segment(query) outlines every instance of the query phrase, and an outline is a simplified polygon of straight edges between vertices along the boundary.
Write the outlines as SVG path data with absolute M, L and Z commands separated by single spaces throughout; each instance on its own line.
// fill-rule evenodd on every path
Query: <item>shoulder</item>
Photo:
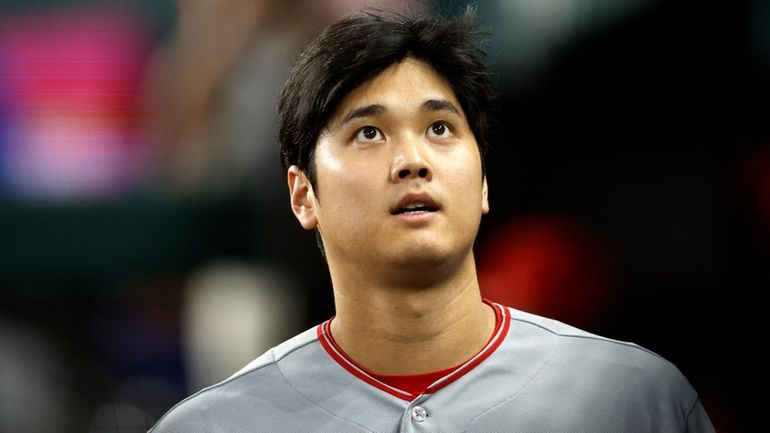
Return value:
M 554 320 L 509 308 L 510 319 L 509 330 L 495 365 L 496 382 L 505 383 L 505 376 L 509 376 L 510 390 L 503 399 L 476 421 L 476 431 L 484 431 L 501 419 L 510 419 L 516 430 L 529 431 L 658 431 L 674 432 L 695 431 L 711 432 L 708 419 L 700 404 L 695 391 L 681 372 L 671 363 L 655 353 L 635 344 L 603 337 Z M 696 426 L 704 426 L 698 430 L 691 430 Z
M 296 410 L 302 399 L 286 380 L 278 366 L 278 362 L 298 350 L 317 341 L 315 327 L 271 349 L 248 364 L 229 378 L 199 391 L 183 400 L 169 410 L 148 433 L 154 433 L 228 431 L 238 430 L 238 425 L 257 425 L 273 415 Z
M 521 328 L 531 328 L 529 332 L 535 332 L 549 336 L 552 343 L 551 357 L 544 371 L 558 377 L 573 381 L 578 385 L 610 387 L 618 392 L 632 392 L 658 399 L 673 399 L 686 406 L 691 406 L 697 398 L 696 393 L 685 377 L 675 365 L 652 351 L 633 343 L 611 339 L 591 333 L 555 320 L 509 308 L 512 324 Z
M 558 350 L 573 356 L 579 357 L 589 355 L 598 362 L 609 357 L 615 362 L 622 361 L 636 365 L 659 364 L 669 367 L 675 367 L 658 354 L 634 343 L 612 339 L 591 333 L 567 324 L 552 319 L 521 311 L 508 307 L 512 322 L 524 327 L 538 328 L 540 332 L 552 335 Z

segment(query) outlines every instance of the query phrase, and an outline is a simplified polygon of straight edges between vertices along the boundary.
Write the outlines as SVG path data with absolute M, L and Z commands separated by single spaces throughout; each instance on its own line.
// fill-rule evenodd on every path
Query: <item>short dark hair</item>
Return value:
M 326 126 L 346 95 L 391 65 L 411 56 L 430 65 L 449 82 L 466 115 L 482 156 L 482 173 L 484 169 L 484 158 L 493 110 L 493 95 L 490 74 L 485 64 L 486 56 L 481 46 L 487 34 L 475 27 L 475 8 L 469 6 L 463 15 L 454 20 L 443 20 L 437 17 L 413 17 L 373 10 L 359 12 L 328 27 L 311 43 L 307 46 L 294 66 L 281 94 L 279 107 L 281 155 L 284 170 L 294 164 L 307 175 L 311 183 L 315 184 L 313 156 L 319 135 Z

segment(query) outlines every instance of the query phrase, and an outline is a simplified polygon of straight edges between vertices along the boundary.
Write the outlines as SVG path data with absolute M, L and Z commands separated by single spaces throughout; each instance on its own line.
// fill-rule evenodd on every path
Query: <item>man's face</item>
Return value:
M 316 180 L 315 191 L 301 172 L 295 166 L 288 171 L 294 213 L 306 229 L 319 228 L 330 266 L 372 266 L 382 270 L 394 265 L 407 268 L 431 266 L 466 257 L 471 251 L 482 213 L 488 212 L 486 179 L 482 176 L 479 149 L 465 116 L 448 82 L 427 64 L 411 58 L 391 66 L 347 95 L 319 138 L 314 157 Z

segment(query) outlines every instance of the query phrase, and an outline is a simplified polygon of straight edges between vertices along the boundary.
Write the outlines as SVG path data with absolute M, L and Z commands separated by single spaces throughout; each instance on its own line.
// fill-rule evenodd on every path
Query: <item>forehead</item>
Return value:
M 376 104 L 399 110 L 418 110 L 426 100 L 446 100 L 462 111 L 450 83 L 429 64 L 411 57 L 391 65 L 371 79 L 365 82 L 345 96 L 332 117 L 330 124 L 337 124 L 348 110 L 371 104 Z M 464 113 L 460 115 L 465 118 Z

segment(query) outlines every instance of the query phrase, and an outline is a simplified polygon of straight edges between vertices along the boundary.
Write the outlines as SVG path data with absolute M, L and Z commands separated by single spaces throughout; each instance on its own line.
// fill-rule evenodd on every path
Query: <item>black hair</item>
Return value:
M 489 71 L 485 64 L 485 54 L 481 46 L 487 34 L 475 27 L 475 8 L 469 6 L 463 15 L 453 20 L 446 20 L 436 17 L 413 17 L 373 10 L 359 12 L 328 27 L 312 42 L 307 46 L 294 66 L 281 94 L 279 107 L 281 155 L 284 170 L 294 164 L 307 175 L 311 184 L 315 185 L 313 154 L 319 136 L 346 95 L 391 65 L 411 56 L 429 64 L 449 82 L 464 112 L 479 147 L 484 172 L 484 158 L 493 110 L 493 94 Z

